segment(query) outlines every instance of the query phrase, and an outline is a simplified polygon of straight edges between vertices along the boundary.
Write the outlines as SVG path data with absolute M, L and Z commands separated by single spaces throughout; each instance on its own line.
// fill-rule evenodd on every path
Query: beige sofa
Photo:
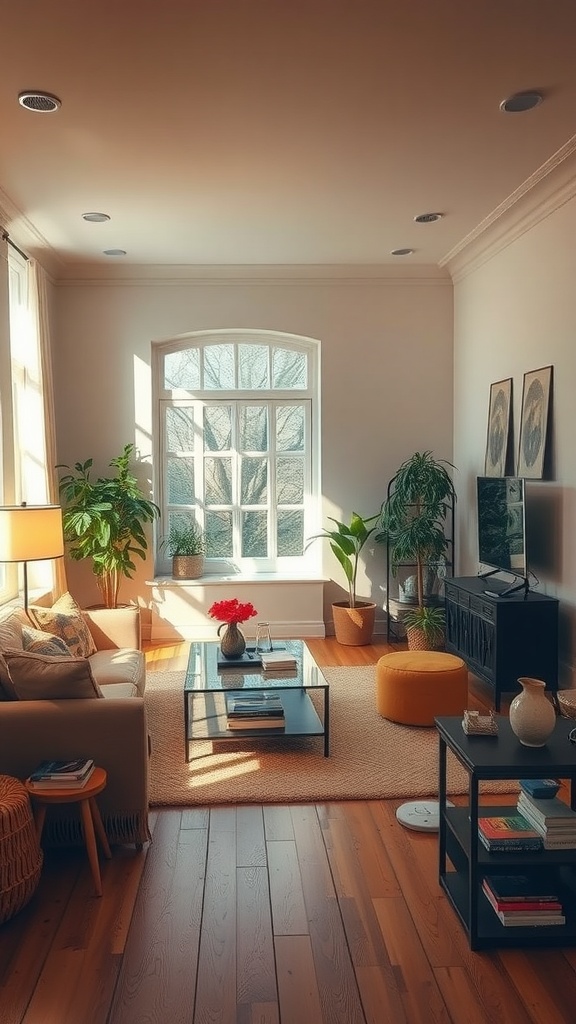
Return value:
M 0 774 L 25 779 L 43 759 L 66 759 L 89 756 L 108 773 L 107 787 L 97 799 L 110 843 L 133 843 L 139 846 L 150 838 L 148 827 L 148 773 L 149 743 L 144 702 L 145 660 L 140 647 L 140 615 L 137 608 L 99 609 L 82 613 L 97 650 L 88 657 L 91 673 L 102 694 L 96 699 L 7 699 L 6 692 L 0 703 Z M 51 845 L 82 843 L 81 827 L 77 807 L 63 805 L 49 809 L 44 832 L 44 842 Z M 23 612 L 5 612 L 0 618 L 0 633 L 7 652 L 7 635 L 11 651 L 19 629 L 10 634 L 16 618 L 22 622 Z M 5 656 L 4 669 L 10 664 Z

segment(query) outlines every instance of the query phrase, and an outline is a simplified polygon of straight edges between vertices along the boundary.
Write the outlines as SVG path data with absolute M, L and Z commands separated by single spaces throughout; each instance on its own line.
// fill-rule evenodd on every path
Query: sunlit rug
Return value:
M 188 765 L 184 760 L 183 672 L 149 671 L 145 696 L 152 744 L 151 771 L 151 805 L 191 806 L 196 804 L 314 802 L 330 800 L 425 797 L 437 795 L 438 757 L 438 737 L 435 728 L 401 726 L 381 718 L 375 708 L 375 667 L 335 667 L 322 670 L 330 686 L 330 758 L 324 758 L 322 738 L 252 741 L 245 739 L 227 745 L 195 740 L 191 748 L 192 760 Z M 468 775 L 448 752 L 448 792 L 452 795 L 468 791 Z M 513 783 L 482 783 L 483 792 L 511 791 Z

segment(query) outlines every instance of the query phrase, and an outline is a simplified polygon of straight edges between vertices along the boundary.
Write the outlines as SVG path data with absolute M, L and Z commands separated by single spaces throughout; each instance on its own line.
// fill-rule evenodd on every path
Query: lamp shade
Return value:
M 58 505 L 35 506 L 31 505 L 0 507 L 0 562 L 23 562 L 56 558 L 64 555 L 64 547 L 62 516 L 62 508 Z

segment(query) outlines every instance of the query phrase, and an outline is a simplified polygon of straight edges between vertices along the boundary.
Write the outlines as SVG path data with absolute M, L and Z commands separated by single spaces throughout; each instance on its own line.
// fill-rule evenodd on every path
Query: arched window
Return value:
M 199 332 L 154 345 L 154 379 L 157 399 L 156 486 L 161 512 L 161 535 L 166 538 L 173 524 L 194 518 L 205 532 L 207 572 L 224 572 L 233 564 L 241 572 L 302 571 L 307 563 L 306 540 L 317 527 L 319 488 L 318 341 L 269 331 L 228 330 Z M 165 546 L 160 546 L 157 571 L 168 572 L 171 566 Z

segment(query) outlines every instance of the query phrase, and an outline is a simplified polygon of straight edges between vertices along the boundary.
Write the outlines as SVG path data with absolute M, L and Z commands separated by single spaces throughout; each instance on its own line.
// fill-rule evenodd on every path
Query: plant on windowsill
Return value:
M 331 550 L 339 562 L 345 574 L 349 595 L 348 601 L 336 602 L 332 604 L 335 633 L 338 643 L 349 646 L 359 646 L 369 644 L 373 636 L 376 603 L 358 600 L 356 590 L 356 581 L 360 554 L 371 535 L 375 532 L 378 515 L 364 519 L 353 511 L 349 525 L 329 516 L 329 521 L 335 524 L 335 529 L 327 529 L 308 539 L 306 548 L 316 539 L 329 539 Z
M 116 470 L 115 477 L 100 477 L 94 481 L 90 476 L 93 460 L 75 464 L 72 470 L 60 479 L 59 489 L 63 510 L 63 528 L 69 556 L 74 560 L 91 559 L 92 568 L 106 608 L 118 607 L 118 593 L 122 577 L 131 579 L 135 570 L 134 555 L 145 560 L 148 544 L 144 527 L 161 515 L 158 506 L 144 495 L 137 480 L 130 472 L 130 463 L 135 451 L 134 444 L 126 444 L 121 455 L 108 464 Z M 61 464 L 55 468 L 71 470 L 69 466 Z
M 440 565 L 447 554 L 448 544 L 444 528 L 448 508 L 455 499 L 454 486 L 447 467 L 454 468 L 448 461 L 435 459 L 431 451 L 417 452 L 402 464 L 393 479 L 388 498 L 382 503 L 380 529 L 376 534 L 375 541 L 389 543 L 389 556 L 392 562 L 392 572 L 396 576 L 400 564 L 414 563 L 416 568 L 416 606 L 404 614 L 409 649 L 430 650 L 442 645 L 444 637 L 444 609 L 426 603 L 424 580 L 429 568 Z
M 204 532 L 194 518 L 186 517 L 182 514 L 171 524 L 168 536 L 162 543 L 167 549 L 172 561 L 172 578 L 177 579 L 195 579 L 203 576 L 204 566 L 205 544 Z

